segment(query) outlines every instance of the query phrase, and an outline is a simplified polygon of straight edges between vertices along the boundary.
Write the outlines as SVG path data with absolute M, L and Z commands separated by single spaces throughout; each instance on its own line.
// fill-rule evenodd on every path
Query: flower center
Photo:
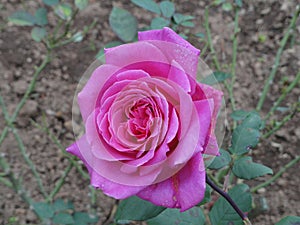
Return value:
M 128 126 L 130 130 L 129 132 L 139 140 L 144 140 L 151 135 L 151 129 L 153 122 L 154 115 L 153 110 L 153 108 L 150 102 L 146 100 L 142 99 L 137 102 L 129 109 L 128 117 Z

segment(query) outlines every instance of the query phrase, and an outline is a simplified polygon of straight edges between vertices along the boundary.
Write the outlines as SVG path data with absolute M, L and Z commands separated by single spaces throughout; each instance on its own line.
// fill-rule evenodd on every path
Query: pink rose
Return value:
M 105 58 L 106 62 L 95 70 L 85 86 L 78 96 L 78 101 L 85 127 L 85 134 L 66 150 L 77 156 L 83 161 L 89 172 L 92 186 L 100 189 L 106 194 L 118 199 L 122 199 L 136 195 L 157 205 L 173 208 L 180 208 L 182 212 L 192 207 L 201 201 L 205 192 L 205 168 L 202 154 L 218 155 L 218 147 L 214 133 L 215 122 L 221 103 L 222 93 L 209 86 L 197 83 L 196 79 L 199 51 L 169 28 L 138 33 L 139 42 L 127 44 L 105 50 Z

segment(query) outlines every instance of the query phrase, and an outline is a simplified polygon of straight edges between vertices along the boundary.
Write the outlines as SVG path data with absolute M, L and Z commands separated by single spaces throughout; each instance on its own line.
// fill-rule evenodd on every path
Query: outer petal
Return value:
M 85 122 L 89 115 L 93 112 L 95 108 L 97 103 L 97 99 L 100 92 L 105 83 L 113 74 L 119 70 L 119 68 L 115 66 L 109 65 L 102 65 L 95 70 L 84 87 L 82 91 L 78 94 L 78 102 L 80 109 L 84 122 Z
M 106 179 L 100 175 L 87 163 L 85 159 L 82 155 L 79 149 L 84 149 L 88 152 L 90 147 L 86 139 L 85 135 L 84 135 L 76 142 L 67 148 L 67 151 L 81 159 L 87 168 L 91 178 L 91 185 L 95 187 L 95 188 L 99 188 L 106 194 L 112 197 L 119 199 L 123 199 L 131 196 L 134 195 L 140 191 L 145 187 L 141 186 L 128 186 L 116 183 Z
M 188 76 L 180 65 L 174 60 L 173 59 L 168 76 L 168 79 L 175 82 L 176 83 L 184 89 L 187 93 L 191 91 L 191 88 Z
M 159 48 L 168 60 L 170 62 L 174 60 L 179 63 L 186 73 L 195 79 L 196 79 L 198 63 L 198 59 L 200 51 L 185 40 L 172 30 L 169 28 L 165 28 L 161 30 L 155 30 L 140 32 L 138 34 L 139 41 L 146 41 Z
M 177 174 L 165 181 L 147 187 L 141 191 L 136 195 L 141 198 L 150 201 L 155 204 L 158 205 L 171 208 L 181 208 L 180 212 L 187 210 L 192 207 L 199 203 L 203 199 L 205 192 L 206 185 L 205 182 L 205 171 L 204 164 L 202 158 L 201 153 L 197 153 Z
M 187 41 L 185 40 L 175 32 L 171 29 L 167 27 L 166 27 L 161 30 L 153 30 L 141 32 L 138 32 L 138 39 L 139 41 L 152 40 L 156 40 L 165 41 L 177 44 L 190 50 L 194 54 L 198 56 L 200 55 L 200 50 L 196 48 Z
M 163 53 L 157 47 L 150 43 L 146 42 L 138 42 L 136 43 L 126 44 L 111 48 L 105 50 L 105 55 L 106 63 L 118 66 L 122 68 L 136 63 L 146 62 L 153 61 L 163 63 L 169 63 Z

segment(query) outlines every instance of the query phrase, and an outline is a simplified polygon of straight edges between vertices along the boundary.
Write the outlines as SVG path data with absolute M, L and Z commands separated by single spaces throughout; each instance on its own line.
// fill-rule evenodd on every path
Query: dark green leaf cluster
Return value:
M 179 25 L 186 27 L 194 27 L 194 23 L 192 22 L 193 16 L 188 15 L 184 15 L 176 12 L 174 3 L 170 1 L 164 1 L 157 3 L 152 0 L 131 0 L 131 2 L 140 7 L 151 12 L 156 14 L 156 17 L 153 18 L 149 27 L 146 27 L 141 30 L 157 29 L 161 29 L 168 26 L 175 30 L 176 30 Z M 138 28 L 137 19 L 129 12 L 127 10 L 116 7 L 114 7 L 110 13 L 109 22 L 112 29 L 120 39 L 124 42 L 130 42 L 136 39 Z
M 98 221 L 98 217 L 89 214 L 85 212 L 77 212 L 74 210 L 74 206 L 72 202 L 68 201 L 68 203 L 61 199 L 57 199 L 54 203 L 50 204 L 51 203 L 41 202 L 34 202 L 32 206 L 34 211 L 44 223 L 49 223 L 57 225 L 87 225 L 96 223 Z
M 234 4 L 231 2 L 227 0 L 214 0 L 213 3 L 213 5 L 217 5 L 215 6 L 221 5 L 222 9 L 227 12 L 232 10 L 234 7 L 235 6 L 239 7 L 240 8 L 241 8 L 243 4 L 242 0 L 234 0 Z
M 177 224 L 188 225 L 192 224 L 205 225 L 205 217 L 201 208 L 199 207 L 194 207 L 182 213 L 177 209 L 173 209 L 156 206 L 149 202 L 141 199 L 137 197 L 131 197 L 127 199 L 122 201 L 119 206 L 115 215 L 115 222 L 118 224 L 123 224 L 128 223 L 131 221 L 147 221 L 147 225 L 170 225 Z M 207 202 L 210 197 L 210 189 L 208 187 L 208 191 L 205 198 Z
M 58 0 L 42 0 L 46 7 L 41 7 L 37 9 L 33 15 L 26 11 L 18 11 L 9 16 L 8 20 L 16 25 L 23 26 L 33 26 L 31 31 L 31 35 L 34 41 L 39 42 L 46 38 L 48 33 L 46 27 L 48 24 L 48 12 L 47 7 L 53 10 L 55 14 L 61 19 L 67 21 L 71 20 L 74 13 L 74 10 L 70 4 L 61 2 Z M 88 4 L 88 0 L 74 0 L 75 6 L 80 10 L 84 9 Z M 77 39 L 73 42 L 80 40 L 77 34 Z

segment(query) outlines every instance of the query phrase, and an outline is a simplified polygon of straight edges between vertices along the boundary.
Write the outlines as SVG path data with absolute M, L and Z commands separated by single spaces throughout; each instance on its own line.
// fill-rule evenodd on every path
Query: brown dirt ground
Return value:
M 108 24 L 108 15 L 114 3 L 129 10 L 137 16 L 140 26 L 148 24 L 152 14 L 146 12 L 133 6 L 129 1 L 91 1 L 89 6 L 79 16 L 76 21 L 76 27 L 81 27 L 96 18 L 98 23 L 85 40 L 78 44 L 72 44 L 56 52 L 54 59 L 39 77 L 35 90 L 26 104 L 17 120 L 16 125 L 19 133 L 23 140 L 31 159 L 36 165 L 47 191 L 51 191 L 68 163 L 59 150 L 46 134 L 42 132 L 31 123 L 31 119 L 41 124 L 44 113 L 50 129 L 66 147 L 74 141 L 71 126 L 72 110 L 72 102 L 77 83 L 88 66 L 92 63 L 97 52 L 104 44 L 116 39 Z M 274 61 L 279 42 L 289 22 L 297 1 L 284 0 L 282 1 L 270 0 L 245 1 L 240 18 L 240 26 L 239 47 L 237 61 L 237 82 L 235 86 L 235 94 L 238 108 L 252 110 L 255 106 L 261 89 Z M 0 26 L 0 90 L 9 112 L 12 113 L 31 79 L 35 65 L 39 64 L 45 55 L 45 50 L 42 44 L 32 41 L 29 28 L 17 27 L 5 23 L 5 19 L 13 12 L 23 7 L 20 0 L 0 0 Z M 277 181 L 259 192 L 256 197 L 266 199 L 269 208 L 252 218 L 253 224 L 270 225 L 287 215 L 300 215 L 299 164 L 289 170 Z M 252 154 L 256 161 L 261 162 L 270 167 L 276 172 L 288 162 L 299 154 L 300 138 L 299 113 L 279 131 L 269 139 L 262 141 Z M 90 197 L 89 182 L 81 178 L 77 171 L 73 169 L 67 178 L 64 185 L 56 197 L 73 200 L 77 210 L 90 211 L 95 208 L 100 218 L 99 225 L 104 221 L 115 201 L 104 196 L 101 192 L 97 192 L 97 201 L 95 206 L 91 206 Z M 211 9 L 209 21 L 212 27 L 212 35 L 214 44 L 222 63 L 230 63 L 231 57 L 231 37 L 233 30 L 233 15 L 219 9 Z M 300 45 L 292 47 L 288 46 L 283 55 L 275 81 L 271 87 L 271 91 L 263 108 L 263 113 L 267 112 L 277 98 L 283 85 L 282 78 L 287 77 L 285 83 L 290 83 L 300 66 Z M 10 217 L 18 217 L 18 224 L 36 224 L 36 217 L 12 190 L 0 184 L 0 224 L 7 224 Z M 40 200 L 41 196 L 30 171 L 21 156 L 13 136 L 9 134 L 1 147 L 1 151 L 10 163 L 15 173 L 23 179 L 25 187 L 35 200 Z M 183 1 L 176 1 L 177 11 L 195 16 L 196 27 L 190 30 L 194 33 L 204 32 L 203 20 L 204 8 L 208 1 Z M 281 106 L 288 106 L 299 99 L 300 90 L 298 86 Z M 34 10 L 39 6 L 40 2 L 30 0 L 23 4 Z M 205 54 L 204 59 L 208 65 L 212 65 L 211 55 Z M 250 183 L 252 186 L 265 180 L 269 177 L 264 177 Z M 297 40 L 299 44 L 300 20 L 297 24 Z M 4 129 L 4 122 L 1 113 L 0 130 Z M 265 35 L 266 41 L 259 41 L 259 35 Z M 196 46 L 202 49 L 204 44 L 193 42 Z M 283 114 L 278 111 L 278 117 L 282 118 Z

